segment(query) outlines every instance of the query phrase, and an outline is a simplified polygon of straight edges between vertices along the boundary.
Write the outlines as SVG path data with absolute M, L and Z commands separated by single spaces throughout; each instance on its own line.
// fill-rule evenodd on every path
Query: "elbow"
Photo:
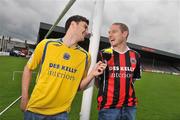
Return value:
M 78 91 L 82 91 L 86 88 L 81 85 L 79 85 Z
M 25 77 L 30 76 L 32 74 L 32 70 L 28 68 L 27 64 L 24 68 L 23 75 Z
M 29 66 L 25 65 L 24 70 L 24 71 L 31 72 L 33 71 L 27 67 Z

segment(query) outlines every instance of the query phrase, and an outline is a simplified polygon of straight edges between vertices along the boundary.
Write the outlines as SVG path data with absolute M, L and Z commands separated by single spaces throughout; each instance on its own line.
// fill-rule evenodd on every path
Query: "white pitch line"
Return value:
M 13 76 L 12 80 L 14 81 L 15 77 L 15 73 L 23 73 L 23 71 L 13 71 Z M 36 72 L 32 72 L 32 74 L 36 74 Z
M 13 79 L 11 80 L 15 81 L 14 80 L 15 73 L 22 73 L 24 71 L 13 71 Z

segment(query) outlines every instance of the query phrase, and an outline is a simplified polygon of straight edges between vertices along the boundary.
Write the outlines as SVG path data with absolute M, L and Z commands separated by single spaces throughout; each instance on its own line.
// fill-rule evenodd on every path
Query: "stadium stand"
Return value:
M 159 50 L 156 49 L 143 46 L 130 43 L 128 43 L 128 46 L 132 49 L 133 49 L 137 51 L 141 54 L 142 62 L 142 69 L 145 71 L 155 72 L 173 74 L 180 75 L 180 55 L 175 54 Z M 42 23 L 42 21 L 40 24 L 38 36 L 37 41 L 38 44 L 44 37 L 45 36 L 52 25 L 46 23 Z M 63 27 L 61 27 L 57 26 L 54 30 L 49 36 L 48 38 L 56 38 L 63 37 L 65 33 L 65 31 Z M 110 47 L 110 45 L 108 41 L 108 38 L 106 37 L 101 36 L 100 45 L 99 49 L 101 50 L 101 49 L 105 48 Z M 89 38 L 90 36 L 86 37 L 88 38 L 85 38 L 85 42 L 83 42 L 79 43 L 80 46 L 87 50 L 88 50 L 89 44 Z
M 31 41 L 23 40 L 15 38 L 13 38 L 5 36 L 0 36 L 0 56 L 10 56 L 8 55 L 15 56 L 19 56 L 26 57 L 24 56 L 29 55 L 30 50 L 35 48 L 35 47 L 34 43 L 35 44 L 32 40 L 32 43 Z

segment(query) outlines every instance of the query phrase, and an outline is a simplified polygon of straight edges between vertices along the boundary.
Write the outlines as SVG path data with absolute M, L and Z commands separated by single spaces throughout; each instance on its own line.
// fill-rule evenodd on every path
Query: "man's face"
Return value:
M 125 32 L 127 31 L 123 32 L 120 30 L 120 26 L 118 25 L 113 25 L 115 24 L 111 25 L 111 26 L 108 33 L 109 37 L 108 35 L 109 39 L 109 41 L 111 45 L 111 46 L 115 47 L 123 43 L 124 42 L 126 42 L 126 38 L 127 32 Z
M 75 24 L 77 24 L 76 29 L 77 36 L 79 40 L 79 41 L 83 41 L 86 35 L 88 35 L 88 26 L 86 22 L 81 21 L 81 22 Z

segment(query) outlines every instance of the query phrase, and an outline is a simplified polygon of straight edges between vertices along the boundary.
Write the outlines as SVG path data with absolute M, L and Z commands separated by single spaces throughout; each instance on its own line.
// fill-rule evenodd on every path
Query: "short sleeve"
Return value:
M 45 39 L 41 41 L 36 47 L 33 53 L 27 63 L 28 68 L 32 70 L 36 69 L 37 67 L 40 63 L 42 59 L 43 53 L 45 46 L 45 45 L 47 41 L 47 39 Z

